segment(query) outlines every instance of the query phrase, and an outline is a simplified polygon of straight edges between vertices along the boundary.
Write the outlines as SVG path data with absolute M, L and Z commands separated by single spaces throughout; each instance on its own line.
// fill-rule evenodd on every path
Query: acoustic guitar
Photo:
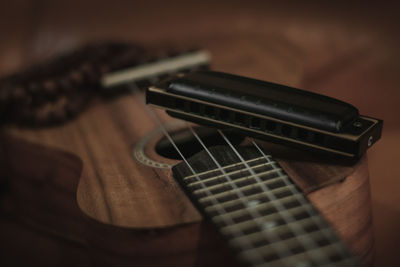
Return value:
M 89 258 L 81 263 L 106 266 L 230 266 L 243 262 L 251 265 L 274 264 L 278 266 L 311 266 L 325 264 L 329 266 L 356 266 L 357 262 L 350 254 L 347 248 L 365 263 L 371 263 L 373 251 L 367 160 L 365 156 L 352 166 L 322 160 L 298 151 L 240 136 L 233 132 L 198 128 L 170 117 L 160 110 L 145 106 L 143 92 L 135 91 L 110 100 L 96 99 L 80 117 L 62 125 L 38 129 L 28 129 L 9 126 L 1 134 L 1 176 L 8 178 L 1 204 L 4 214 L 74 247 Z M 205 221 L 193 203 L 214 223 L 224 239 Z M 230 177 L 236 190 L 228 190 L 222 185 Z M 77 263 L 63 255 L 63 263 L 67 265 Z M 16 260 L 4 257 L 6 264 Z M 188 193 L 190 200 L 182 189 Z

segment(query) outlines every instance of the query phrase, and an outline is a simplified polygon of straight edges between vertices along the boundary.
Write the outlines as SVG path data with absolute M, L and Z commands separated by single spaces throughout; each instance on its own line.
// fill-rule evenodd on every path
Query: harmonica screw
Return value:
M 359 128 L 362 127 L 362 123 L 358 121 L 357 121 L 353 123 L 353 127 L 354 126 Z
M 373 136 L 370 136 L 368 140 L 368 147 L 370 147 L 371 146 L 373 142 L 372 143 L 373 139 Z

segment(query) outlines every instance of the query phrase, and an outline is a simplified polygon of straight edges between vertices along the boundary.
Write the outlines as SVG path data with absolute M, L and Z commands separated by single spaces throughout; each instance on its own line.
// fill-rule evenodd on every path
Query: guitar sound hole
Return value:
M 189 129 L 182 129 L 174 132 L 170 133 L 171 137 L 182 154 L 186 158 L 190 157 L 204 149 L 196 138 Z M 203 127 L 195 127 L 194 129 L 197 134 L 203 142 L 207 148 L 214 146 L 221 145 L 227 145 L 226 141 L 220 135 L 217 130 L 209 128 Z M 181 156 L 169 140 L 169 139 L 164 136 L 157 143 L 155 147 L 156 152 L 160 155 L 167 158 L 172 159 L 182 160 Z M 224 133 L 228 139 L 234 146 L 238 146 L 244 139 L 244 136 L 229 130 L 225 130 Z

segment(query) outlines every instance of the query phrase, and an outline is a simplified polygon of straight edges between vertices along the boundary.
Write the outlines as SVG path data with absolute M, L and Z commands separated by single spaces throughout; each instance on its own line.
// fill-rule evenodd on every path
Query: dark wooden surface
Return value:
M 217 3 L 202 1 L 202 3 L 149 1 L 144 4 L 114 0 L 112 6 L 106 1 L 20 1 L 0 3 L 1 16 L 0 33 L 0 74 L 6 74 L 88 40 L 117 38 L 148 43 L 197 43 L 201 46 L 211 47 L 215 60 L 214 66 L 218 69 L 304 88 L 336 97 L 354 104 L 359 108 L 362 114 L 375 116 L 385 120 L 383 138 L 368 154 L 371 178 L 371 188 L 376 251 L 375 266 L 393 266 L 400 261 L 396 254 L 400 239 L 397 229 L 400 222 L 400 209 L 399 205 L 400 171 L 398 165 L 400 154 L 398 104 L 400 97 L 398 86 L 400 79 L 398 75 L 400 58 L 398 50 L 399 39 L 397 35 L 398 18 L 396 13 L 397 7 L 392 4 L 346 4 L 330 5 L 308 4 L 304 6 L 284 4 L 272 5 L 261 2 L 223 2 Z M 271 51 L 268 57 L 258 57 L 266 50 Z

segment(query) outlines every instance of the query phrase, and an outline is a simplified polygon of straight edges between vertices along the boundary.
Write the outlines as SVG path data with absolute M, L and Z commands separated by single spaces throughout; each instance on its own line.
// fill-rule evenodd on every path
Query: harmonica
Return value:
M 352 105 L 330 97 L 286 86 L 268 82 L 219 72 L 207 71 L 197 71 L 186 74 L 179 74 L 147 89 L 146 94 L 147 103 L 165 109 L 171 116 L 201 124 L 219 128 L 232 128 L 246 135 L 272 142 L 317 152 L 321 152 L 350 159 L 357 159 L 380 138 L 383 124 L 382 120 L 360 115 L 357 108 Z

